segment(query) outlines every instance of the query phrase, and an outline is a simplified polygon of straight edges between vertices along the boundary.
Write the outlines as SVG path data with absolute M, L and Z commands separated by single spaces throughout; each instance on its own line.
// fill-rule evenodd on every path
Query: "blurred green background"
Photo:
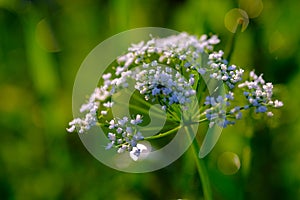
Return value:
M 239 2 L 234 0 L 167 0 L 163 1 L 155 0 L 101 0 L 33 0 L 0 0 L 0 133 L 0 199 L 131 199 L 202 199 L 203 193 L 194 162 L 189 151 L 172 165 L 155 172 L 144 174 L 129 174 L 116 171 L 105 166 L 92 157 L 83 146 L 77 134 L 67 133 L 65 129 L 72 118 L 71 103 L 73 81 L 82 61 L 93 48 L 102 41 L 118 33 L 132 28 L 154 26 L 163 27 L 198 35 L 211 33 L 218 34 L 221 39 L 220 49 L 228 49 L 233 34 L 225 28 L 224 19 L 227 12 L 239 6 Z M 234 126 L 225 129 L 215 148 L 205 159 L 215 199 L 221 200 L 244 199 L 300 199 L 300 100 L 300 74 L 299 70 L 300 62 L 300 0 L 263 0 L 263 11 L 256 18 L 250 19 L 247 29 L 237 37 L 231 62 L 250 70 L 254 69 L 259 73 L 264 73 L 264 77 L 276 85 L 275 95 L 281 99 L 285 105 L 272 119 L 260 119 L 255 116 L 251 116 Z M 241 164 L 240 170 L 235 170 L 238 157 Z M 248 0 L 254 5 L 256 0 Z

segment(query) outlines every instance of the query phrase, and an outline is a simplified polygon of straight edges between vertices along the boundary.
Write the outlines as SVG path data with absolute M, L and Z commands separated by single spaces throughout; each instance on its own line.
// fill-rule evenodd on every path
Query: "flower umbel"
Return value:
M 87 102 L 81 106 L 80 111 L 85 116 L 76 118 L 69 123 L 68 133 L 76 131 L 81 134 L 87 132 L 93 126 L 108 127 L 106 134 L 109 141 L 105 148 L 106 150 L 115 149 L 118 154 L 127 152 L 134 161 L 138 161 L 142 153 L 150 149 L 141 143 L 143 141 L 166 137 L 173 133 L 176 128 L 186 124 L 180 124 L 180 120 L 183 119 L 190 124 L 209 121 L 209 127 L 219 126 L 223 128 L 235 124 L 235 121 L 242 118 L 242 112 L 253 108 L 256 113 L 266 113 L 269 117 L 274 116 L 271 109 L 282 107 L 283 103 L 278 100 L 273 100 L 273 84 L 267 82 L 260 76 L 251 71 L 248 78 L 244 79 L 245 74 L 243 69 L 233 64 L 229 65 L 227 60 L 223 58 L 224 51 L 214 51 L 214 46 L 221 41 L 214 35 L 210 37 L 206 35 L 199 37 L 182 33 L 164 38 L 152 38 L 148 41 L 144 41 L 130 46 L 125 54 L 119 56 L 102 77 L 97 88 L 93 92 Z M 133 100 L 133 107 L 143 106 L 130 116 L 114 117 L 111 112 L 115 105 L 113 96 L 125 88 L 129 88 L 133 82 L 134 88 L 138 93 Z M 155 104 L 159 104 L 161 109 L 166 112 L 167 122 L 164 128 L 154 135 L 145 137 L 142 129 L 142 125 L 148 114 L 147 108 Z M 209 91 L 205 84 L 214 81 L 221 82 L 224 86 L 226 92 L 218 93 L 219 85 Z M 248 103 L 244 104 L 236 101 L 235 94 L 239 89 L 243 95 Z M 195 104 L 199 105 L 199 110 L 193 110 Z M 193 102 L 192 97 L 197 97 L 197 102 Z M 183 112 L 189 109 L 194 112 Z

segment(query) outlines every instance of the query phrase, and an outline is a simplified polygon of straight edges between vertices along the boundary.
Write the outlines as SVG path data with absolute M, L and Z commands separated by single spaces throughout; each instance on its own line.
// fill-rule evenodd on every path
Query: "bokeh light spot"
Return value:
M 271 35 L 269 43 L 269 49 L 270 53 L 272 53 L 280 49 L 285 46 L 286 40 L 282 34 L 278 31 L 276 31 Z
M 232 152 L 223 152 L 218 158 L 217 164 L 219 169 L 222 173 L 226 175 L 230 175 L 235 174 L 240 168 L 240 164 L 241 166 L 240 160 L 237 154 L 236 154 Z
M 224 21 L 225 26 L 230 32 L 235 33 L 236 33 L 237 29 L 239 25 L 242 25 L 241 31 L 243 32 L 247 27 L 249 23 L 249 18 L 247 14 L 244 10 L 236 8 L 235 8 L 233 9 L 232 9 L 226 13 Z
M 261 0 L 240 0 L 239 3 L 240 8 L 246 11 L 249 17 L 252 18 L 258 17 L 261 13 L 263 9 L 263 4 Z

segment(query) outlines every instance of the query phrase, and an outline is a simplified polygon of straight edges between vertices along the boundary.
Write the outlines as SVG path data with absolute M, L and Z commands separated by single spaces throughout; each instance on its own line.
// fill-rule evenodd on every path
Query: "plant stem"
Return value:
M 138 110 L 140 115 L 141 114 L 147 115 L 149 114 L 149 110 L 145 109 L 147 108 L 136 106 L 138 105 L 130 104 L 129 104 L 129 108 L 136 110 Z M 151 114 L 154 118 L 155 117 L 162 119 L 165 119 L 165 117 L 161 114 L 157 112 L 151 112 Z M 126 103 L 121 102 L 117 102 L 117 104 L 121 105 L 128 106 L 128 104 Z M 153 108 L 155 108 L 154 106 Z
M 170 130 L 160 134 L 152 136 L 146 137 L 145 136 L 144 140 L 149 140 L 161 138 L 166 136 L 169 135 L 173 134 L 173 133 L 182 127 L 183 126 L 178 126 Z
M 228 55 L 227 54 L 227 59 L 225 59 L 229 62 L 227 63 L 230 63 L 231 58 L 234 51 L 236 40 L 239 34 L 242 30 L 243 23 L 241 22 L 239 22 L 239 24 L 237 26 L 236 32 L 234 33 L 233 34 L 230 41 Z
M 131 98 L 134 98 L 135 101 L 139 102 L 148 107 L 152 107 L 154 105 L 148 102 L 148 101 L 143 98 L 142 98 L 136 94 L 133 94 Z M 161 111 L 161 110 L 155 107 L 152 108 L 155 109 L 157 111 Z M 129 91 L 125 90 L 126 93 L 131 95 L 131 93 Z
M 199 147 L 196 139 L 195 137 L 192 143 L 192 150 L 197 169 L 202 185 L 202 186 L 204 197 L 205 200 L 212 200 L 212 195 L 210 183 L 208 173 L 203 159 L 201 159 L 198 157 Z M 187 134 L 189 135 L 189 133 L 193 131 L 191 127 L 189 126 L 185 126 L 187 130 Z

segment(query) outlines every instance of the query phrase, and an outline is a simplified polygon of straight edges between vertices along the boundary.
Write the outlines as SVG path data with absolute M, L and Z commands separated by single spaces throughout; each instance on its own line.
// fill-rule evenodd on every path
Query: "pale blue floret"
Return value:
M 229 92 L 229 93 L 225 95 L 227 99 L 232 100 L 234 99 L 234 94 L 231 92 Z
M 113 141 L 109 143 L 108 143 L 106 147 L 104 148 L 107 150 L 112 148 L 114 144 L 114 141 Z
M 249 92 L 247 91 L 245 91 L 243 92 L 244 96 L 248 97 L 249 96 Z
M 126 131 L 128 134 L 132 134 L 133 132 L 132 127 L 126 127 Z M 132 122 L 131 124 L 133 124 Z
M 232 71 L 236 69 L 236 66 L 235 65 L 232 65 L 228 66 L 227 70 L 230 71 Z
M 185 66 L 186 68 L 191 66 L 191 63 L 187 62 L 184 64 L 184 68 Z
M 119 134 L 123 132 L 123 129 L 120 127 L 119 126 L 116 130 L 117 133 Z
M 239 112 L 235 115 L 236 119 L 241 119 L 242 118 L 242 114 L 243 113 Z
M 173 91 L 169 88 L 162 88 L 162 92 L 164 95 L 168 95 Z
M 201 75 L 205 74 L 206 70 L 202 68 L 200 68 L 199 70 L 198 68 L 198 73 L 202 74 Z
M 218 103 L 223 103 L 224 101 L 223 97 L 219 95 L 216 99 Z
M 116 140 L 116 135 L 110 132 L 109 131 L 108 136 L 109 140 L 114 141 Z
M 152 95 L 154 96 L 158 94 L 160 94 L 161 90 L 156 87 L 152 90 Z
M 249 109 L 249 105 L 245 105 L 243 108 L 246 110 Z
M 257 113 L 265 113 L 267 110 L 266 106 L 259 106 L 256 110 Z

